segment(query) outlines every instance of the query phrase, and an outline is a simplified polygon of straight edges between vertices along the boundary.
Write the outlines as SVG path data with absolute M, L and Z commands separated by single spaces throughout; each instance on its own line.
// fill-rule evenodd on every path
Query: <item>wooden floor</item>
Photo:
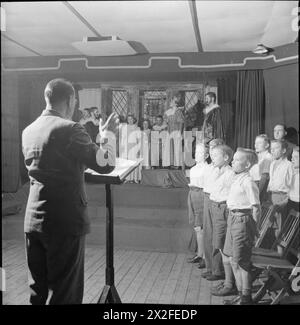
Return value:
M 202 270 L 198 269 L 196 265 L 185 262 L 190 255 L 183 253 L 164 253 L 145 251 L 133 251 L 116 249 L 114 257 L 115 277 L 115 282 L 117 290 L 123 303 L 184 304 L 195 304 L 212 305 L 222 304 L 223 298 L 210 295 L 210 288 L 219 282 L 209 282 L 201 277 Z M 3 259 L 2 264 L 6 272 L 6 290 L 3 294 L 3 304 L 23 305 L 28 303 L 27 271 L 24 244 L 22 241 L 10 240 L 2 241 L 2 255 Z M 89 245 L 86 249 L 85 268 L 85 289 L 83 302 L 87 304 L 97 302 L 105 282 L 105 248 L 103 247 Z

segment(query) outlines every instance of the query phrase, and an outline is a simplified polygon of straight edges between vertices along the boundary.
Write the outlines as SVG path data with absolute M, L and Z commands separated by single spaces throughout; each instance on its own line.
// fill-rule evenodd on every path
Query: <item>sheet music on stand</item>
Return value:
M 115 168 L 111 173 L 107 174 L 101 174 L 89 168 L 85 170 L 85 179 L 88 181 L 105 184 L 121 184 L 130 173 L 141 163 L 143 159 L 142 158 L 135 160 L 129 160 L 121 158 L 116 158 L 116 164 Z

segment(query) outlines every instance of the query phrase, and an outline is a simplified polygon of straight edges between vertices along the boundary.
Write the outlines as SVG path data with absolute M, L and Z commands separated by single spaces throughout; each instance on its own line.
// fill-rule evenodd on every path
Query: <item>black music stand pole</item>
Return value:
M 121 300 L 115 287 L 114 280 L 114 270 L 113 261 L 114 247 L 113 242 L 114 244 L 113 225 L 113 199 L 110 184 L 105 184 L 106 198 L 106 277 L 105 284 L 97 304 L 108 303 L 121 303 Z

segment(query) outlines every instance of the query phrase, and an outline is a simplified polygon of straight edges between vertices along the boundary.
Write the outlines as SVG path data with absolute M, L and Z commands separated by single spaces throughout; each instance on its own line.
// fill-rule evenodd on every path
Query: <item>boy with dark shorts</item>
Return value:
M 204 198 L 203 215 L 203 229 L 204 247 L 204 251 L 206 267 L 206 271 L 201 276 L 206 279 L 210 281 L 214 281 L 224 279 L 224 275 L 222 259 L 220 253 L 213 255 L 213 247 L 212 243 L 213 239 L 213 220 L 211 207 L 210 194 L 215 181 L 219 177 L 222 172 L 211 163 L 206 167 L 204 176 L 203 185 Z M 224 144 L 224 140 L 218 138 L 210 141 L 209 144 L 209 154 L 211 154 L 211 150 L 216 146 Z
M 228 211 L 226 203 L 231 185 L 233 181 L 235 174 L 232 168 L 229 164 L 233 156 L 233 152 L 231 148 L 225 145 L 215 146 L 211 151 L 211 157 L 213 165 L 224 172 L 216 179 L 210 195 L 212 215 L 213 217 L 213 256 L 219 252 L 221 253 L 225 274 L 225 281 L 217 286 L 213 287 L 211 291 L 213 295 L 220 296 L 232 295 L 236 293 L 234 285 L 234 277 L 229 258 L 223 252 L 226 234 Z
M 287 158 L 288 143 L 284 140 L 271 140 L 271 153 L 273 157 L 273 160 L 270 166 L 270 178 L 267 191 L 268 191 L 268 200 L 274 205 L 278 207 L 277 211 L 275 214 L 275 236 L 277 237 L 281 230 L 287 214 L 288 193 L 289 193 L 292 186 L 294 173 L 293 168 L 293 164 Z M 278 246 L 277 248 L 279 253 L 282 253 L 282 247 Z
M 190 169 L 190 181 L 189 185 L 190 189 L 188 196 L 188 208 L 189 222 L 193 227 L 196 235 L 197 245 L 197 254 L 193 257 L 188 259 L 188 263 L 199 263 L 199 268 L 204 268 L 205 266 L 204 256 L 203 239 L 203 178 L 207 164 L 206 160 L 208 157 L 208 147 L 205 146 L 203 142 L 196 145 L 196 150 L 195 155 L 196 165 Z
M 296 210 L 294 211 L 299 211 L 299 203 L 300 199 L 299 190 L 299 146 L 295 146 L 293 149 L 292 158 L 291 163 L 292 161 L 293 169 L 293 174 L 292 185 L 288 194 L 288 212 L 292 209 Z
M 258 236 L 256 223 L 259 221 L 261 212 L 260 208 L 259 191 L 258 187 L 251 177 L 249 173 L 250 168 L 257 162 L 257 154 L 252 150 L 239 147 L 233 157 L 232 168 L 236 175 L 235 176 L 228 195 L 227 204 L 229 211 L 227 226 L 227 230 L 223 254 L 230 257 L 230 261 L 234 275 L 238 292 L 240 297 L 239 304 L 244 305 L 252 303 L 251 289 L 252 285 L 251 272 L 251 261 L 252 249 L 256 236 Z M 225 304 L 232 303 L 224 301 Z

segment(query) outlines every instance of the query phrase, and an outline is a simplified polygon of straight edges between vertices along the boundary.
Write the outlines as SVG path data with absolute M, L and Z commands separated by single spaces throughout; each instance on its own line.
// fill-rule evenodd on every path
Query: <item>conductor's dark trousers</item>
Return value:
M 84 286 L 84 263 L 85 241 L 85 235 L 81 236 L 61 235 L 56 234 L 50 235 L 38 232 L 25 233 L 27 261 L 29 270 L 30 304 L 35 305 L 42 305 L 46 304 L 48 298 L 49 305 L 71 304 L 82 304 Z

